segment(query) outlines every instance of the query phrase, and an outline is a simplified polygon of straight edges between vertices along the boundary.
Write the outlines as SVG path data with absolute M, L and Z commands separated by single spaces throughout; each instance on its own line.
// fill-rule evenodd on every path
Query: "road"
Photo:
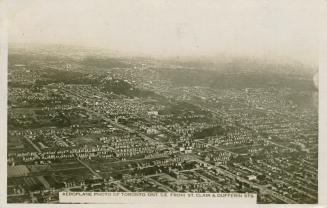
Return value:
M 112 183 L 116 185 L 120 188 L 126 192 L 131 192 L 131 191 L 119 183 L 120 182 L 115 181 L 113 182 Z
M 264 140 L 269 143 L 284 149 L 293 150 L 293 148 L 288 147 L 284 145 L 283 145 L 273 142 L 267 138 L 264 137 L 266 136 L 260 135 L 263 137 L 260 139 Z M 258 133 L 254 130 L 248 127 L 235 122 L 233 123 L 234 122 L 229 122 L 229 124 L 233 126 L 233 127 L 245 129 L 249 130 L 255 133 L 261 135 Z M 206 107 L 202 105 L 202 106 L 198 104 L 194 104 L 193 102 L 193 104 L 202 109 L 210 112 L 216 115 L 221 116 L 222 116 L 222 114 L 209 108 L 210 107 Z
M 270 190 L 263 186 L 256 184 L 251 181 L 247 180 L 227 171 L 198 159 L 199 158 L 193 158 L 193 161 L 198 161 L 196 162 L 207 164 L 207 166 L 213 169 L 215 169 L 224 175 L 231 178 L 236 179 L 242 182 L 246 183 L 252 187 L 258 187 L 261 193 L 265 193 L 273 196 L 286 203 L 291 204 L 297 203 L 297 202 L 284 196 L 280 194 Z M 119 128 L 124 129 L 132 133 L 136 133 L 144 139 L 152 143 L 153 144 L 159 145 L 163 145 L 163 144 L 147 136 L 142 133 L 125 126 L 121 124 L 118 124 L 106 117 L 102 114 L 93 110 L 86 108 L 84 108 L 86 111 L 95 115 L 110 123 L 111 125 Z M 71 95 L 80 99 L 86 99 L 82 95 L 77 93 L 70 90 L 63 90 L 67 93 L 71 94 Z M 150 177 L 149 178 L 150 180 L 165 188 L 168 191 L 175 192 L 174 190 L 169 187 L 162 184 L 155 180 Z M 210 112 L 220 116 L 220 114 L 206 107 L 202 106 L 197 106 L 199 107 Z M 226 150 L 222 148 L 214 147 L 212 145 L 212 148 L 217 148 L 220 150 L 228 152 L 235 155 L 236 153 Z M 85 166 L 86 167 L 96 176 L 99 175 L 89 167 Z M 290 149 L 290 148 L 274 143 L 268 140 L 271 143 L 278 146 L 285 148 Z M 244 128 L 248 128 L 238 124 L 238 125 L 233 123 L 231 124 L 234 126 Z
M 25 137 L 24 137 L 28 143 L 32 145 L 35 150 L 40 153 L 41 152 L 42 152 L 29 138 Z
M 168 148 L 166 145 L 146 135 L 139 131 L 126 126 L 115 122 L 111 119 L 107 117 L 103 114 L 94 110 L 84 107 L 80 107 L 82 108 L 86 111 L 94 115 L 99 118 L 100 118 L 109 123 L 113 126 L 120 129 L 123 129 L 129 132 L 130 133 L 135 133 L 142 138 L 152 144 L 158 147 L 159 148 Z M 91 97 L 84 97 L 76 92 L 70 90 L 62 89 L 65 92 L 70 94 L 71 95 L 80 99 L 84 99 L 89 98 Z
M 77 157 L 78 158 L 76 158 L 78 162 L 79 162 L 91 172 L 96 179 L 102 179 L 102 177 L 95 171 L 86 163 Z
M 232 155 L 237 156 L 238 154 L 234 152 L 227 150 L 226 149 L 211 145 L 212 144 L 205 143 L 199 140 L 195 140 L 199 143 L 203 143 L 201 144 L 208 145 L 210 147 L 215 149 L 218 150 L 230 153 Z
M 220 173 L 230 178 L 239 180 L 240 181 L 249 185 L 251 186 L 249 187 L 257 188 L 259 189 L 261 193 L 263 193 L 271 195 L 284 202 L 288 204 L 297 204 L 297 202 L 293 200 L 278 193 L 268 189 L 266 187 L 256 184 L 253 182 L 241 177 L 234 174 L 228 171 L 212 165 L 195 157 L 191 158 L 193 157 L 189 155 L 189 159 L 195 161 L 199 163 L 205 164 L 212 169 L 214 169 L 218 171 Z
M 155 180 L 150 177 L 147 177 L 149 180 L 163 188 L 168 192 L 176 192 L 176 191 L 165 185 Z

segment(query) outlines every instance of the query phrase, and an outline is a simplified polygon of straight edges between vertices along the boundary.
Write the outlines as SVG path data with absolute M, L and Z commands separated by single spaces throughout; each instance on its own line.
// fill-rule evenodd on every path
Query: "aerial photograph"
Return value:
M 7 203 L 59 203 L 59 192 L 158 192 L 181 193 L 256 193 L 258 204 L 318 204 L 318 75 L 316 27 L 313 12 L 315 6 L 306 1 L 296 4 L 291 1 L 232 1 L 167 1 L 163 0 L 153 1 L 57 0 L 14 0 L 9 3 L 8 87 L 7 122 Z

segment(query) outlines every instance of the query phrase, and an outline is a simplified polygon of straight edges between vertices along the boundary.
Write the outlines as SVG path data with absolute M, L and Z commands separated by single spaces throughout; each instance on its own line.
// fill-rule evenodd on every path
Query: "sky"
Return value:
M 218 55 L 247 56 L 253 57 L 290 59 L 309 64 L 316 64 L 318 57 L 318 5 L 315 1 L 301 0 L 118 0 L 9 0 L 8 5 L 8 12 L 9 42 L 85 45 L 110 49 L 128 53 L 157 56 L 214 56 Z

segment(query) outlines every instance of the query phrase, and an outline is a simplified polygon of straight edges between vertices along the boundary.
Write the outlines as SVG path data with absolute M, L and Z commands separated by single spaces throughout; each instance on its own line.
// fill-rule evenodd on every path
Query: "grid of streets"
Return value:
M 318 114 L 313 101 L 316 92 L 300 83 L 311 82 L 311 77 L 282 74 L 275 79 L 273 84 L 261 82 L 257 85 L 247 84 L 234 87 L 226 87 L 201 80 L 204 70 L 178 64 L 150 59 L 119 58 L 69 57 L 37 50 L 29 52 L 12 49 L 9 54 L 8 141 L 8 203 L 57 203 L 59 191 L 169 192 L 222 193 L 258 193 L 258 203 L 317 203 L 318 180 L 317 175 Z M 257 75 L 247 70 L 240 70 L 216 75 L 225 79 L 237 80 Z M 287 82 L 300 84 L 303 88 L 288 86 Z M 209 70 L 210 76 L 215 72 Z

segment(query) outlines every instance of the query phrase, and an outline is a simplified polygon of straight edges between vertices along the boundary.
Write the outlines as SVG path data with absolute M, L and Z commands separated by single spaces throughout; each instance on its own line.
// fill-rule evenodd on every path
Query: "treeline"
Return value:
M 202 109 L 190 103 L 185 102 L 181 101 L 180 102 L 170 103 L 166 105 L 166 108 L 158 112 L 161 114 L 179 114 L 188 113 L 191 111 L 192 111 L 196 114 L 200 114 L 198 113 L 202 112 Z
M 107 68 L 107 69 L 119 67 L 117 68 L 124 68 L 129 67 L 132 65 L 127 62 L 121 59 L 117 58 L 102 58 L 89 56 L 89 57 L 84 58 L 81 63 L 81 65 L 93 68 Z
M 224 135 L 226 132 L 226 130 L 220 126 L 213 126 L 215 127 L 206 128 L 198 132 L 194 133 L 193 137 L 196 139 L 202 139 L 206 137 L 215 136 Z
M 98 80 L 96 78 L 92 78 L 88 76 L 88 74 L 83 73 L 75 71 L 66 71 L 54 69 L 50 69 L 52 70 L 48 70 L 42 75 L 42 79 L 40 79 L 36 80 L 35 85 L 44 85 L 54 83 L 74 84 L 89 84 L 96 85 L 98 84 Z
M 112 93 L 120 95 L 124 95 L 131 98 L 136 97 L 148 98 L 153 98 L 161 100 L 165 99 L 163 97 L 151 91 L 146 90 L 142 90 L 135 87 L 129 83 L 123 80 L 117 79 L 113 79 L 111 80 L 107 80 L 101 84 L 101 88 L 103 92 Z
M 294 76 L 288 75 L 281 73 L 264 71 L 239 72 L 234 72 L 222 69 L 223 70 L 214 70 L 180 69 L 160 69 L 159 72 L 162 79 L 166 79 L 171 81 L 177 86 L 198 86 L 209 87 L 217 89 L 233 89 L 256 88 L 267 88 L 271 87 L 278 88 L 287 88 L 303 90 L 316 90 L 312 79 L 309 76 L 305 79 Z

